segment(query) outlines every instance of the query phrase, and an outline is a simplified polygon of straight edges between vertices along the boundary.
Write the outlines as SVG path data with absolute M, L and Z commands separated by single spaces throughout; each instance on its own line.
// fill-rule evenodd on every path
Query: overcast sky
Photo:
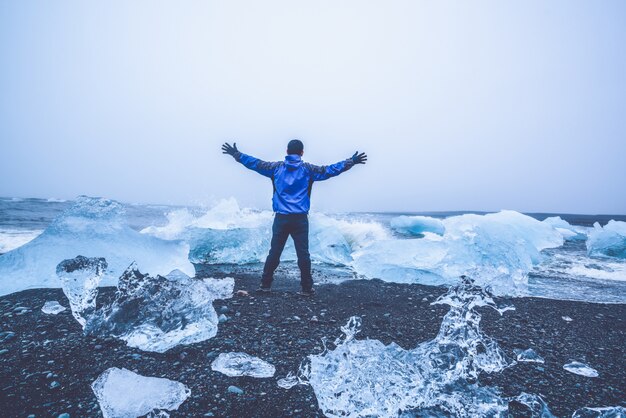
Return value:
M 179 203 L 208 203 L 217 198 L 234 196 L 242 205 L 270 209 L 271 182 L 220 154 L 223 141 L 236 141 L 241 151 L 268 160 L 281 160 L 288 140 L 299 137 L 305 144 L 305 160 L 318 164 L 337 162 L 357 150 L 367 152 L 370 160 L 335 179 L 315 184 L 312 208 L 327 211 L 513 210 L 582 213 L 626 214 L 626 1 L 523 0 L 517 1 L 219 1 L 43 1 L 4 0 L 0 4 L 0 196 L 71 198 L 80 194 L 103 196 L 130 202 Z

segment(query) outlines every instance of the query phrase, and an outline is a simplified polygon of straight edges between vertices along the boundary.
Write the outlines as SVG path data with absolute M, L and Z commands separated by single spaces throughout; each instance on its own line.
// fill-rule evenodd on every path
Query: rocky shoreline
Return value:
M 387 283 L 376 280 L 349 281 L 336 285 L 319 285 L 316 297 L 311 299 L 297 296 L 298 282 L 278 277 L 270 295 L 255 295 L 258 278 L 242 274 L 235 277 L 235 290 L 245 290 L 250 294 L 214 302 L 217 313 L 227 315 L 215 338 L 187 346 L 178 346 L 162 354 L 145 352 L 127 346 L 122 340 L 84 335 L 68 309 L 56 315 L 45 314 L 40 310 L 46 301 L 57 300 L 67 308 L 67 300 L 60 289 L 33 289 L 0 297 L 0 410 L 5 417 L 57 417 L 65 412 L 71 417 L 99 417 L 103 415 L 89 385 L 108 367 L 126 368 L 145 376 L 164 377 L 184 383 L 191 389 L 191 395 L 171 417 L 278 417 L 283 416 L 306 417 L 323 416 L 311 387 L 299 385 L 287 391 L 278 387 L 277 380 L 296 370 L 304 358 L 323 349 L 322 338 L 332 340 L 341 334 L 340 327 L 353 315 L 361 316 L 363 325 L 359 338 L 372 338 L 410 348 L 435 337 L 448 306 L 430 304 L 447 289 L 439 287 Z M 626 406 L 626 304 L 598 304 L 531 298 L 506 300 L 517 308 L 501 315 L 492 310 L 482 308 L 482 331 L 495 339 L 508 356 L 515 357 L 515 351 L 532 348 L 545 359 L 545 364 L 520 363 L 497 374 L 480 376 L 480 384 L 498 387 L 503 396 L 515 396 L 523 392 L 540 394 L 556 417 L 569 416 L 579 407 Z M 242 351 L 270 362 L 277 368 L 274 378 L 228 377 L 211 370 L 210 365 L 219 353 Z M 572 374 L 562 368 L 569 361 L 584 361 L 599 372 L 599 377 L 591 378 Z M 112 287 L 100 290 L 99 301 L 110 299 L 115 291 Z

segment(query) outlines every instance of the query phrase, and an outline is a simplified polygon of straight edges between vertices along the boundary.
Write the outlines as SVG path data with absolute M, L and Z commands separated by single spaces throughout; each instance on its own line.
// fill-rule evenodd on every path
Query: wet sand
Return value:
M 0 332 L 14 332 L 5 341 L 0 333 L 0 409 L 2 417 L 55 417 L 64 412 L 73 417 L 102 417 L 90 384 L 108 367 L 123 367 L 143 375 L 163 377 L 182 382 L 191 389 L 191 395 L 178 410 L 170 412 L 172 417 L 279 417 L 283 416 L 306 417 L 322 416 L 311 387 L 299 385 L 289 390 L 280 389 L 275 382 L 297 368 L 306 355 L 322 351 L 322 338 L 334 339 L 342 334 L 339 329 L 352 314 L 362 316 L 363 326 L 358 338 L 378 339 L 386 343 L 394 342 L 407 349 L 435 337 L 448 306 L 429 304 L 447 290 L 439 287 L 386 283 L 379 281 L 350 281 L 337 285 L 320 285 L 314 299 L 297 297 L 298 283 L 277 277 L 272 294 L 259 296 L 254 293 L 259 279 L 249 275 L 237 275 L 235 289 L 249 291 L 250 295 L 214 302 L 217 311 L 230 319 L 221 324 L 216 338 L 188 346 L 178 346 L 163 354 L 143 352 L 113 338 L 86 337 L 71 315 L 67 300 L 60 289 L 35 289 L 0 297 Z M 609 305 L 530 298 L 509 299 L 516 309 L 501 316 L 491 309 L 479 309 L 483 316 L 481 327 L 486 334 L 496 339 L 502 349 L 513 358 L 515 349 L 534 348 L 545 360 L 545 364 L 520 363 L 497 374 L 480 376 L 480 384 L 498 387 L 503 396 L 514 396 L 522 392 L 541 394 L 555 416 L 570 416 L 577 408 L 626 405 L 626 305 Z M 275 378 L 228 377 L 210 370 L 210 363 L 220 352 L 243 351 L 276 365 Z M 573 360 L 584 362 L 599 371 L 599 378 L 578 376 L 563 369 L 563 365 Z M 57 315 L 45 315 L 40 309 L 47 300 L 57 300 L 69 309 Z M 98 301 L 110 299 L 115 289 L 103 288 Z M 228 392 L 229 385 L 243 389 L 243 395 Z M 562 316 L 572 317 L 572 322 L 563 321 Z

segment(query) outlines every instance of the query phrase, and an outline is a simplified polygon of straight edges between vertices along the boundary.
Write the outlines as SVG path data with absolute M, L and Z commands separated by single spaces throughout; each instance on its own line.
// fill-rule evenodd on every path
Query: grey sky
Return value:
M 313 209 L 328 211 L 373 210 L 413 211 L 474 209 L 626 214 L 626 2 L 622 1 L 308 1 L 180 1 L 35 1 L 9 0 L 0 2 L 0 196 L 71 197 L 81 194 L 98 195 L 134 202 L 197 203 L 234 195 L 243 205 L 270 209 L 271 182 L 220 154 L 221 142 L 235 140 L 242 151 L 270 161 L 282 159 L 287 140 L 300 137 L 305 144 L 305 160 L 318 164 L 331 163 L 349 157 L 356 150 L 368 152 L 370 162 L 313 188 Z

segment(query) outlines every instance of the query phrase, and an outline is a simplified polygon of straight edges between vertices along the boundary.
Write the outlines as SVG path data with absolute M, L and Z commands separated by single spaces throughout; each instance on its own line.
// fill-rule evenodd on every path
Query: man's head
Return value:
M 302 142 L 302 141 L 295 139 L 290 141 L 289 142 L 287 148 L 287 153 L 288 155 L 295 154 L 302 156 L 303 154 L 304 146 Z

